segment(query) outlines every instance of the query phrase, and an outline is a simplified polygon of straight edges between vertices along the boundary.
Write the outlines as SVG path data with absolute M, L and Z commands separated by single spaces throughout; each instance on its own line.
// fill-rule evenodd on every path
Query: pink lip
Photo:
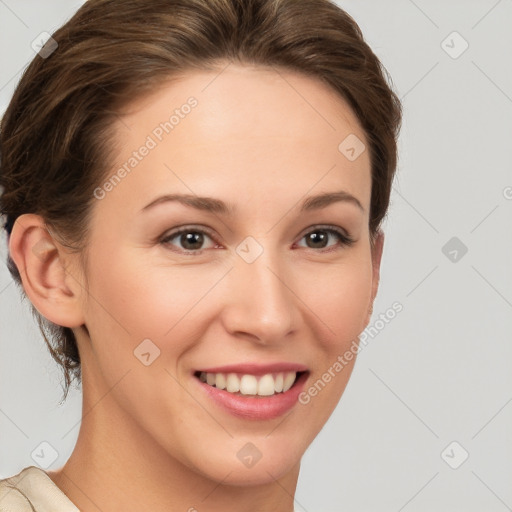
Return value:
M 275 362 L 277 363 L 266 364 L 264 365 L 252 363 L 228 365 L 198 370 L 199 372 L 212 373 L 226 373 L 248 374 L 258 376 L 260 376 L 271 373 L 288 372 L 304 372 L 308 370 L 308 368 L 302 364 L 282 362 Z
M 207 395 L 211 399 L 221 408 L 235 416 L 248 420 L 268 420 L 276 418 L 284 414 L 294 407 L 298 403 L 298 398 L 310 373 L 305 371 L 288 391 L 265 397 L 258 397 L 234 394 L 217 388 L 204 383 L 194 376 L 193 378 Z M 209 369 L 208 372 L 213 373 L 248 373 L 256 375 L 282 371 L 295 371 L 294 369 L 286 370 L 282 370 L 283 366 L 279 366 L 277 370 L 272 366 L 256 367 L 250 365 L 238 365 L 236 366 L 228 366 L 217 369 Z M 301 367 L 296 364 L 294 368 Z M 247 370 L 251 366 L 251 371 Z M 259 373 L 254 373 L 256 369 Z

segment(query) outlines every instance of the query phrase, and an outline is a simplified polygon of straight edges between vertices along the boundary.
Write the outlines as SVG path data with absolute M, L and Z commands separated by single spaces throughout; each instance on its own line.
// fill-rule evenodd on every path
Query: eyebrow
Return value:
M 236 212 L 235 207 L 231 204 L 215 198 L 209 197 L 200 197 L 195 195 L 185 194 L 166 194 L 157 198 L 142 208 L 141 213 L 163 203 L 176 202 L 199 210 L 212 212 L 227 216 L 234 216 Z M 334 192 L 329 192 L 311 196 L 304 200 L 300 208 L 300 213 L 325 208 L 334 203 L 339 202 L 344 202 L 355 205 L 364 213 L 365 210 L 361 203 L 356 197 L 345 191 L 338 191 Z

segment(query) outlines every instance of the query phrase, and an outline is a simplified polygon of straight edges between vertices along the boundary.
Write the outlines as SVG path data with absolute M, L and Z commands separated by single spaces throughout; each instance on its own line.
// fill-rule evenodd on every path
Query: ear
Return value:
M 384 235 L 383 231 L 379 229 L 376 236 L 373 246 L 371 250 L 372 262 L 372 282 L 371 301 L 369 307 L 368 315 L 366 323 L 366 327 L 369 324 L 373 310 L 373 304 L 378 290 L 380 278 L 380 267 L 383 250 L 384 240 Z
M 42 217 L 34 214 L 23 214 L 15 221 L 9 240 L 9 252 L 19 271 L 25 293 L 38 312 L 47 319 L 58 325 L 71 328 L 81 326 L 84 322 L 81 300 L 83 289 L 79 280 L 69 273 L 71 256 L 51 235 Z

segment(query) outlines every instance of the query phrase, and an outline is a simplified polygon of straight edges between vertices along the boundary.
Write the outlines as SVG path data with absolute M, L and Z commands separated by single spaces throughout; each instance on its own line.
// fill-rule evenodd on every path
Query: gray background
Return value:
M 512 0 L 392 0 L 348 0 L 339 2 L 358 21 L 368 42 L 389 70 L 406 113 L 400 141 L 400 163 L 389 216 L 385 224 L 386 240 L 380 289 L 370 326 L 398 300 L 403 310 L 372 338 L 359 356 L 354 373 L 336 411 L 304 457 L 296 498 L 296 509 L 310 512 L 349 511 L 512 511 L 512 269 Z M 72 391 L 65 405 L 59 406 L 61 374 L 47 353 L 43 341 L 4 264 L 0 268 L 0 478 L 13 475 L 26 466 L 36 464 L 30 454 L 45 440 L 60 454 L 50 469 L 62 467 L 75 445 L 81 414 L 80 391 Z M 32 41 L 43 31 L 52 33 L 82 2 L 69 0 L 31 1 L 0 0 L 0 111 L 4 110 L 27 62 L 33 58 Z M 7 244 L 1 239 L 0 258 L 5 261 Z M 470 47 L 458 57 L 466 40 Z M 443 247 L 455 236 L 455 246 Z M 461 462 L 466 451 L 470 456 L 456 469 Z

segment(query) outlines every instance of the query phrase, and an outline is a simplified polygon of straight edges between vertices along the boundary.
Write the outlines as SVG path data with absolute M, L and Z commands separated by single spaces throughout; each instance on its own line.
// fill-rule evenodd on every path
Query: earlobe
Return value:
M 12 230 L 9 241 L 9 252 L 19 271 L 25 293 L 39 313 L 52 322 L 63 327 L 78 327 L 84 323 L 80 299 L 82 295 L 80 283 L 67 271 L 67 256 L 62 247 L 52 236 L 48 230 L 43 218 L 34 214 L 24 214 L 17 218 Z

